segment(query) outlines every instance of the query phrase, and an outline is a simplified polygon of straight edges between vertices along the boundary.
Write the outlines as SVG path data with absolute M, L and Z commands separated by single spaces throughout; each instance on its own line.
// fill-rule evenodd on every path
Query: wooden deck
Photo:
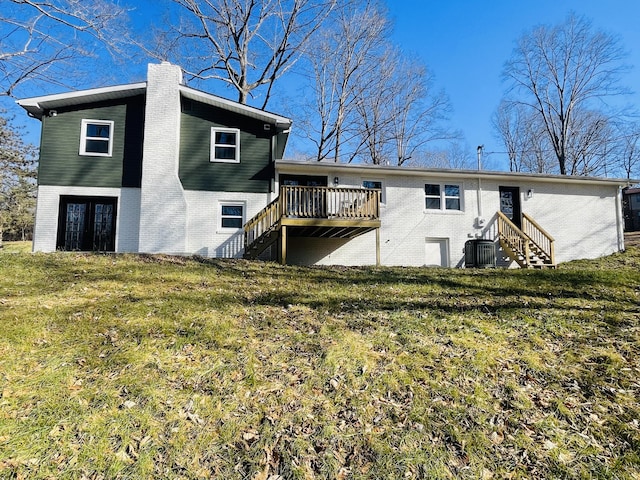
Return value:
M 293 186 L 281 186 L 278 197 L 245 224 L 245 258 L 256 258 L 267 248 L 278 242 L 278 255 L 281 262 L 286 263 L 287 237 L 341 238 L 353 238 L 373 230 L 379 233 L 380 221 L 380 191 L 373 189 Z M 379 235 L 376 235 L 376 256 L 379 264 Z

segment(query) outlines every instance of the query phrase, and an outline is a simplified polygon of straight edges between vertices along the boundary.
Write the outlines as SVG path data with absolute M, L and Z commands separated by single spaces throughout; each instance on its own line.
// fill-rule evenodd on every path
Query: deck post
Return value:
M 375 230 L 376 234 L 376 266 L 379 267 L 380 265 L 380 228 L 376 228 Z
M 287 235 L 287 227 L 286 225 L 282 225 L 281 230 L 280 241 L 281 243 L 280 248 L 281 256 L 280 260 L 282 265 L 286 265 L 286 257 Z

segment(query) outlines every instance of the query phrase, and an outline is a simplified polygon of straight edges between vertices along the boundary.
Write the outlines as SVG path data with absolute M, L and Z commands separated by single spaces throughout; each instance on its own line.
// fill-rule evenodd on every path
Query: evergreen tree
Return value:
M 34 147 L 24 143 L 19 131 L 6 117 L 4 112 L 0 110 L 0 247 L 3 239 L 26 240 L 31 238 L 33 230 L 36 193 L 36 159 Z

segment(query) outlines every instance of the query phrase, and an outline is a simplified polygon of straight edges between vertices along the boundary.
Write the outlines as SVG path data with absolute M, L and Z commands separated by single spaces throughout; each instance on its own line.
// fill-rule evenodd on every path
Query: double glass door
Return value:
M 61 196 L 60 203 L 59 220 L 57 242 L 57 249 L 68 251 L 97 251 L 110 252 L 115 251 L 115 230 L 117 198 L 107 197 L 89 197 Z

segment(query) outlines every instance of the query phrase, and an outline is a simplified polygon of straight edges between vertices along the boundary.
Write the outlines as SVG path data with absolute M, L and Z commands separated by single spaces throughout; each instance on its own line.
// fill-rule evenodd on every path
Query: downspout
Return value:
M 267 200 L 267 204 L 271 203 L 274 198 L 275 189 L 276 167 L 277 138 L 277 127 L 276 130 L 276 134 L 271 136 L 271 152 L 270 152 L 272 168 L 272 174 L 270 180 L 269 192 Z
M 625 247 L 624 240 L 624 218 L 622 212 L 622 192 L 623 188 L 620 184 L 618 187 L 616 199 L 616 218 L 618 242 L 618 251 L 624 251 Z

